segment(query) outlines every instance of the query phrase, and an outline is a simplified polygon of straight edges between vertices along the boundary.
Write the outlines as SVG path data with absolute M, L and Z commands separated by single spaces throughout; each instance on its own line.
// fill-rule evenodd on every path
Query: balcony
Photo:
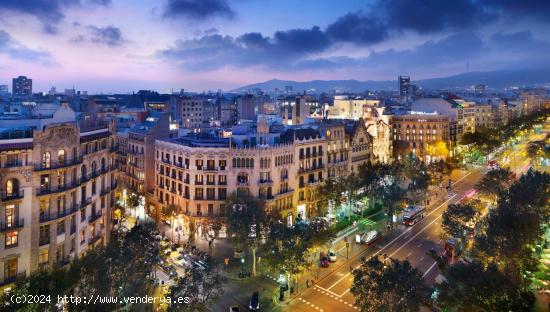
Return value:
M 270 179 L 261 179 L 258 181 L 259 185 L 268 186 L 269 186 L 273 185 L 273 181 Z
M 81 200 L 80 209 L 84 208 L 90 204 L 91 204 L 92 200 L 92 198 L 91 197 Z
M 203 167 L 203 171 L 210 172 L 216 172 L 220 169 L 219 168 L 213 167 L 206 166 L 208 167 Z
M 10 224 L 6 223 L 0 223 L 0 232 L 12 231 L 13 230 L 20 229 L 24 227 L 24 219 L 19 219 L 12 222 Z
M 100 196 L 104 196 L 110 193 L 111 192 L 111 188 L 108 187 L 103 189 L 100 192 Z
M 78 187 L 80 185 L 79 181 L 72 181 L 74 182 L 66 183 L 63 185 L 59 185 L 56 187 L 51 186 L 41 187 L 36 190 L 37 196 L 41 196 L 46 195 L 62 192 Z
M 98 234 L 93 237 L 91 238 L 90 239 L 88 243 L 90 245 L 92 245 L 100 240 L 102 237 L 102 236 Z
M 10 168 L 19 167 L 23 166 L 23 162 L 19 160 L 18 161 L 6 162 L 2 168 Z
M 4 286 L 15 282 L 19 279 L 22 279 L 26 277 L 26 271 L 21 271 L 23 272 L 18 272 L 16 276 L 6 277 L 0 282 L 0 286 Z
M 43 171 L 64 168 L 80 164 L 82 163 L 82 157 L 78 157 L 75 159 L 67 160 L 62 162 L 58 162 L 54 163 L 52 162 L 48 164 L 44 163 L 40 163 L 36 164 L 34 170 L 37 171 Z
M 2 201 L 6 201 L 22 199 L 24 196 L 24 190 L 22 189 L 18 190 L 17 190 L 10 193 L 3 191 L 0 193 L 1 195 Z
M 39 219 L 41 223 L 43 222 L 47 222 L 62 218 L 72 214 L 76 212 L 78 207 L 75 205 L 67 209 L 60 211 L 56 213 L 45 213 L 40 215 Z
M 295 191 L 292 189 L 285 189 L 287 190 L 282 190 L 278 193 L 274 195 L 275 200 L 276 199 L 284 197 L 290 194 Z
M 324 165 L 322 164 L 316 166 L 312 166 L 308 168 L 299 168 L 298 173 L 303 173 L 303 172 L 319 170 L 324 168 Z
M 42 237 L 39 238 L 39 246 L 43 246 L 48 244 L 50 243 L 50 239 L 49 234 L 48 232 L 48 236 Z
M 241 187 L 248 186 L 249 186 L 249 182 L 247 181 L 246 181 L 240 180 L 242 181 L 237 181 L 237 186 L 243 186 Z
M 162 159 L 161 161 L 166 164 L 167 164 L 171 165 L 171 163 L 169 159 Z
M 102 215 L 102 211 L 100 210 L 98 211 L 92 212 L 92 214 L 89 218 L 89 223 L 91 223 L 99 219 Z

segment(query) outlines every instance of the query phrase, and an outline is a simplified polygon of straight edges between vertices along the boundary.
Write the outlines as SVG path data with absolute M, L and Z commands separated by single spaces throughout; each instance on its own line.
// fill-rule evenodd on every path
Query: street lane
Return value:
M 358 267 L 361 257 L 369 257 L 380 253 L 400 259 L 408 259 L 423 272 L 429 273 L 425 276 L 431 280 L 435 279 L 431 275 L 438 272 L 433 260 L 425 254 L 432 247 L 441 253 L 442 245 L 439 236 L 441 214 L 450 203 L 455 203 L 462 199 L 463 195 L 474 187 L 483 174 L 484 169 L 473 169 L 467 172 L 461 171 L 454 172 L 451 178 L 454 182 L 451 194 L 441 202 L 433 203 L 428 210 L 425 218 L 412 227 L 401 225 L 392 233 L 384 237 L 374 245 L 366 247 L 364 251 L 354 256 L 344 266 L 317 282 L 315 286 L 302 292 L 297 298 L 299 300 L 292 300 L 287 307 L 294 311 L 337 311 L 351 311 L 355 310 L 353 306 L 354 298 L 349 291 L 353 281 L 353 277 L 350 272 L 350 266 Z

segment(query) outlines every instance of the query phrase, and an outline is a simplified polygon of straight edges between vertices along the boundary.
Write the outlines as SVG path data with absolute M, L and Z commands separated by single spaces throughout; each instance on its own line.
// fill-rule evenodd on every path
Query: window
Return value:
M 195 179 L 196 184 L 203 184 L 203 175 L 197 175 L 196 174 Z
M 213 160 L 207 160 L 207 166 L 208 170 L 214 170 L 215 168 L 215 161 Z
M 51 164 L 51 156 L 49 152 L 46 152 L 42 154 L 42 167 L 45 168 L 50 168 Z
M 226 180 L 226 175 L 220 175 L 219 178 L 219 184 L 222 185 L 226 185 L 227 181 Z
M 92 183 L 92 195 L 95 195 L 96 193 L 96 183 L 94 180 Z
M 195 199 L 202 200 L 203 198 L 203 189 L 201 188 L 196 188 L 195 191 Z
M 226 160 L 219 160 L 219 164 L 220 170 L 225 170 L 226 164 Z
M 49 262 L 49 252 L 48 248 L 42 248 L 44 249 L 40 249 L 39 254 L 39 264 L 45 264 Z
M 81 222 L 84 222 L 86 219 L 86 208 L 82 209 L 81 209 L 80 213 L 81 217 Z
M 85 233 L 85 229 L 82 229 L 80 232 L 80 243 L 81 245 L 85 243 L 86 236 Z
M 57 174 L 57 178 L 58 188 L 62 188 L 65 187 L 65 172 L 61 171 L 58 171 Z
M 5 207 L 5 220 L 7 227 L 11 227 L 15 222 L 15 206 L 14 204 L 10 204 Z
M 40 228 L 39 241 L 40 245 L 49 244 L 50 240 L 50 227 L 49 225 L 40 226 Z
M 197 216 L 202 216 L 202 214 L 201 205 L 199 204 L 197 204 Z
M 198 170 L 202 170 L 203 162 L 203 160 L 202 159 L 198 159 L 197 161 L 196 159 L 196 166 Z
M 62 149 L 58 151 L 58 162 L 60 165 L 64 165 L 65 163 L 65 151 Z
M 207 199 L 210 200 L 214 200 L 215 198 L 215 189 L 213 188 L 208 188 L 207 191 Z
M 56 249 L 56 258 L 57 262 L 59 262 L 63 260 L 64 256 L 64 250 L 63 245 L 58 245 Z
M 40 219 L 42 219 L 48 216 L 49 212 L 50 204 L 49 199 L 41 199 L 39 203 L 40 215 Z
M 18 232 L 16 231 L 11 231 L 13 232 L 8 232 L 6 233 L 6 237 L 5 244 L 6 248 L 14 247 L 17 246 L 18 242 Z
M 65 233 L 65 222 L 64 220 L 57 223 L 57 235 L 60 235 Z
M 13 259 L 8 259 L 4 264 L 4 278 L 7 279 L 12 279 L 16 277 L 18 268 L 17 261 L 18 261 L 17 258 L 11 258 Z
M 6 183 L 6 196 L 10 197 L 13 196 L 17 196 L 19 192 L 19 181 L 16 179 L 8 179 Z
M 50 186 L 49 183 L 49 175 L 41 175 L 40 183 L 40 187 L 41 191 L 45 191 L 49 190 Z
M 213 216 L 214 214 L 214 209 L 213 204 L 208 204 L 208 216 Z
M 227 196 L 227 189 L 225 188 L 221 188 L 219 189 L 218 190 L 218 200 L 225 200 Z

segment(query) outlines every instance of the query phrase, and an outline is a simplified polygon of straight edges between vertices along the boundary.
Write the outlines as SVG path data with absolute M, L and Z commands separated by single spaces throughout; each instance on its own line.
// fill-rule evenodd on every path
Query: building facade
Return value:
M 104 125 L 86 129 L 80 127 L 74 122 L 50 124 L 38 129 L 30 129 L 17 138 L 0 140 L 0 185 L 1 189 L 0 218 L 2 240 L 0 244 L 0 263 L 4 266 L 0 273 L 0 280 L 4 284 L 11 282 L 18 276 L 27 275 L 38 269 L 67 264 L 74 258 L 83 254 L 92 246 L 106 244 L 109 236 L 111 220 L 111 210 L 114 204 L 113 189 L 117 186 L 115 176 L 117 168 L 113 163 L 113 138 L 114 124 Z

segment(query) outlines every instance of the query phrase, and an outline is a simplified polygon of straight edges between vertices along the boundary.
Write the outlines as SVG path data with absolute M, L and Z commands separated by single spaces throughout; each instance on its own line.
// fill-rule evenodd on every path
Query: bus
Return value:
M 424 218 L 425 208 L 421 206 L 409 206 L 405 212 L 403 218 L 403 224 L 409 226 L 411 226 L 415 224 L 419 221 Z

